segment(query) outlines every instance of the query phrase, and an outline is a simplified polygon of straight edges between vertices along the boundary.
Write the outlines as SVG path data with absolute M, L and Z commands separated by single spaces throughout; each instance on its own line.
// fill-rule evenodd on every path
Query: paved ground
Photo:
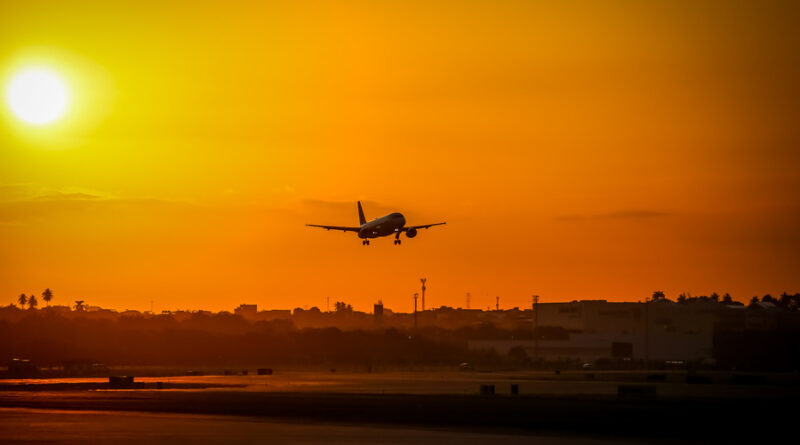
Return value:
M 534 396 L 577 396 L 616 397 L 618 385 L 632 383 L 654 385 L 659 398 L 670 399 L 746 399 L 751 398 L 766 399 L 800 399 L 800 384 L 784 376 L 770 376 L 772 380 L 791 384 L 769 384 L 751 385 L 731 384 L 727 378 L 713 374 L 714 384 L 685 384 L 685 373 L 564 372 L 557 375 L 552 372 L 495 372 L 491 373 L 442 371 L 438 372 L 384 372 L 380 373 L 278 372 L 270 376 L 249 375 L 245 376 L 224 376 L 220 375 L 163 377 L 137 377 L 136 381 L 151 384 L 158 382 L 189 386 L 196 385 L 216 386 L 220 390 L 232 390 L 232 385 L 243 391 L 384 394 L 478 394 L 480 385 L 493 383 L 497 394 L 509 394 L 512 383 L 519 386 L 520 394 Z M 79 384 L 108 382 L 105 378 L 88 379 L 46 379 L 0 380 L 0 391 L 14 389 L 14 385 Z M 648 376 L 664 376 L 665 380 L 648 380 Z
M 688 384 L 683 373 L 662 375 L 598 373 L 492 373 L 439 371 L 435 372 L 331 373 L 317 372 L 279 372 L 271 376 L 194 376 L 137 378 L 147 389 L 107 389 L 107 379 L 0 380 L 0 443 L 81 443 L 89 437 L 101 442 L 159 444 L 180 441 L 211 443 L 261 443 L 260 437 L 279 443 L 329 443 L 333 442 L 406 443 L 560 443 L 679 442 L 768 442 L 793 425 L 800 387 L 790 379 L 772 377 L 757 384 L 733 384 L 715 375 L 714 383 Z M 657 392 L 630 399 L 617 398 L 618 386 L 629 385 L 652 385 Z M 496 396 L 478 396 L 480 385 L 495 384 Z M 770 413 L 770 429 L 753 420 L 762 418 L 765 412 Z M 509 395 L 511 384 L 519 385 L 520 396 Z M 155 382 L 167 383 L 157 390 Z
M 241 416 L 219 416 L 125 412 L 69 411 L 14 409 L 0 408 L 0 436 L 3 444 L 46 443 L 62 445 L 96 443 L 165 445 L 179 443 L 208 444 L 251 444 L 264 443 L 287 444 L 454 444 L 464 445 L 479 444 L 506 445 L 527 444 L 536 445 L 614 445 L 622 442 L 577 438 L 527 435 L 497 434 L 413 428 L 379 427 L 374 426 L 289 422 L 281 422 Z

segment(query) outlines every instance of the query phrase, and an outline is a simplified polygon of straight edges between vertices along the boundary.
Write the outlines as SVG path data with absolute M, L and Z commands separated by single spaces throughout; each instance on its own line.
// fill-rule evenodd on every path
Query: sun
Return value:
M 54 122 L 63 116 L 68 106 L 69 100 L 67 88 L 58 75 L 48 70 L 35 68 L 23 70 L 15 74 L 6 88 L 6 99 L 11 109 L 16 116 L 27 123 L 35 125 L 42 125 Z

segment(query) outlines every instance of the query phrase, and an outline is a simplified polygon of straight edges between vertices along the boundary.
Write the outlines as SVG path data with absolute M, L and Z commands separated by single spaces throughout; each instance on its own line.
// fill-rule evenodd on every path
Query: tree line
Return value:
M 778 297 L 774 297 L 768 293 L 762 297 L 753 296 L 749 303 L 749 307 L 756 307 L 759 302 L 766 303 L 770 303 L 780 308 L 787 310 L 800 310 L 800 293 L 791 294 L 784 292 Z M 733 300 L 732 296 L 728 293 L 724 293 L 721 297 L 718 293 L 714 292 L 709 295 L 693 296 L 689 293 L 680 293 L 676 301 L 679 304 L 689 304 L 699 302 L 706 302 L 719 303 L 727 305 L 742 305 L 742 303 Z M 659 291 L 654 291 L 650 301 L 666 300 L 665 292 Z
M 184 321 L 165 316 L 115 320 L 65 317 L 59 314 L 36 311 L 15 322 L 0 320 L 0 338 L 15 338 L 10 342 L 0 342 L 0 364 L 15 357 L 28 358 L 40 365 L 54 365 L 70 360 L 83 359 L 102 362 L 108 365 L 218 365 L 222 366 L 286 364 L 309 365 L 341 364 L 364 365 L 457 365 L 461 362 L 494 364 L 504 360 L 494 352 L 469 350 L 467 342 L 470 332 L 449 332 L 434 328 L 415 331 L 400 329 L 372 330 L 341 330 L 333 327 L 296 329 L 288 320 L 249 322 L 233 314 L 206 315 L 198 314 Z

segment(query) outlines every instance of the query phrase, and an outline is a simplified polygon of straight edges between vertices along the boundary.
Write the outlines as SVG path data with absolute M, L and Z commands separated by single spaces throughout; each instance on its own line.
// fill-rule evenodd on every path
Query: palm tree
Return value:
M 653 292 L 652 296 L 652 300 L 655 301 L 660 300 L 665 298 L 665 293 L 659 290 L 660 291 L 657 291 Z
M 28 300 L 26 294 L 22 293 L 18 298 L 18 301 L 21 308 L 24 309 L 25 306 Z
M 46 288 L 42 293 L 42 298 L 47 304 L 49 307 L 49 303 L 52 299 L 54 295 L 52 291 L 48 288 Z
M 28 305 L 30 310 L 35 309 L 38 304 L 38 302 L 34 294 L 31 294 L 28 299 Z
M 78 311 L 83 311 L 85 308 L 84 304 L 84 300 L 76 300 L 75 303 L 75 310 Z

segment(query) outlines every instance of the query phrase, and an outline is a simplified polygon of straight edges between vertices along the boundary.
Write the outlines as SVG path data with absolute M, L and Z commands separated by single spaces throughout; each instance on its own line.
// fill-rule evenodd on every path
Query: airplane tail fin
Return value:
M 357 201 L 358 205 L 359 221 L 361 225 L 365 224 L 366 223 L 366 219 L 364 215 L 364 214 L 360 201 Z

